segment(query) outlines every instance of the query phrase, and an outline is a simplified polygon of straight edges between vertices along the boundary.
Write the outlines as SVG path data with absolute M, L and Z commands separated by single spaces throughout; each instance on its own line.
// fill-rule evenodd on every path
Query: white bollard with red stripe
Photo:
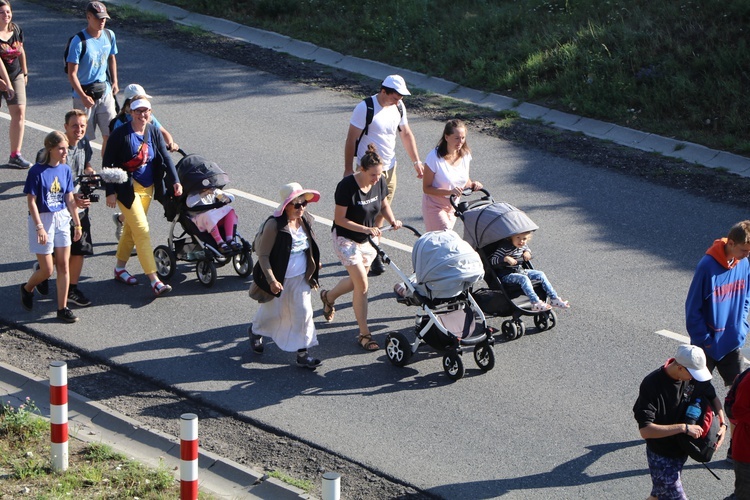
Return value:
M 67 378 L 67 364 L 62 361 L 54 361 L 50 363 L 50 412 L 51 434 L 51 459 L 53 472 L 63 472 L 67 470 L 69 462 L 68 447 L 68 401 Z
M 180 453 L 181 457 L 180 470 L 180 500 L 196 500 L 198 497 L 198 420 L 197 414 L 187 413 L 181 415 L 180 436 Z

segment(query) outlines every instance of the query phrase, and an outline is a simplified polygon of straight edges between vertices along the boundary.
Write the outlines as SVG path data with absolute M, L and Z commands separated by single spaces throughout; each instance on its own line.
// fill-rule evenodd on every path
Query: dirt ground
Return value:
M 45 378 L 49 361 L 55 359 L 68 359 L 70 389 L 165 432 L 178 435 L 178 424 L 170 417 L 180 410 L 174 407 L 184 403 L 184 411 L 198 413 L 201 420 L 201 443 L 206 449 L 243 464 L 263 470 L 280 470 L 295 478 L 310 480 L 317 488 L 310 493 L 320 496 L 320 478 L 323 472 L 333 470 L 342 474 L 342 489 L 350 499 L 383 499 L 387 498 L 420 499 L 433 497 L 378 475 L 374 472 L 340 457 L 285 436 L 280 436 L 207 407 L 195 412 L 200 402 L 187 401 L 187 397 L 156 386 L 85 357 L 45 343 L 44 339 L 6 327 L 0 327 L 0 356 L 5 362 Z M 441 121 L 457 117 L 466 121 L 472 130 L 510 141 L 528 148 L 542 150 L 595 167 L 613 170 L 625 175 L 636 176 L 711 200 L 741 206 L 750 204 L 750 179 L 634 150 L 522 120 L 505 120 L 500 114 L 435 96 L 417 95 L 409 97 L 409 112 Z M 184 50 L 192 50 L 269 72 L 287 80 L 360 96 L 368 95 L 377 90 L 379 82 L 232 40 L 211 35 L 196 35 L 194 31 L 179 29 L 171 23 L 142 22 L 119 25 L 115 17 L 108 26 L 117 31 L 122 30 L 141 36 L 149 36 Z M 32 0 L 46 7 L 84 18 L 85 3 L 54 2 L 50 0 Z M 169 408 L 169 417 L 159 417 L 159 408 Z

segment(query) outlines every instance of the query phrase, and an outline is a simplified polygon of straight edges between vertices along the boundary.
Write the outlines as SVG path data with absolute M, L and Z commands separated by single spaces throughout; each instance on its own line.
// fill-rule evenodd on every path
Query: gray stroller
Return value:
M 477 252 L 481 258 L 485 273 L 484 279 L 489 288 L 472 289 L 472 294 L 486 315 L 493 317 L 511 317 L 502 323 L 501 330 L 507 339 L 511 340 L 519 338 L 524 335 L 526 328 L 521 316 L 532 316 L 535 325 L 539 331 L 547 331 L 557 324 L 557 314 L 551 310 L 536 312 L 532 310 L 530 301 L 518 285 L 503 284 L 490 264 L 490 258 L 502 240 L 516 234 L 537 230 L 538 226 L 522 211 L 507 203 L 494 201 L 488 191 L 482 189 L 483 196 L 479 199 L 457 204 L 453 195 L 451 200 L 457 215 L 464 222 L 464 238 Z M 540 281 L 531 280 L 534 290 L 543 302 L 547 300 L 547 294 Z M 522 264 L 526 269 L 533 269 L 531 262 L 527 261 Z M 467 191 L 463 196 L 470 196 L 473 192 Z
M 493 349 L 494 340 L 487 327 L 485 315 L 469 292 L 472 285 L 482 279 L 484 273 L 479 255 L 454 231 L 436 231 L 423 234 L 414 245 L 412 255 L 414 274 L 408 277 L 398 268 L 378 245 L 371 241 L 381 257 L 403 280 L 403 294 L 397 298 L 399 303 L 420 308 L 415 317 L 415 341 L 410 341 L 402 332 L 392 332 L 387 335 L 385 350 L 392 364 L 401 367 L 407 364 L 423 342 L 444 353 L 442 361 L 444 371 L 451 380 L 459 380 L 466 372 L 461 358 L 463 348 L 472 346 L 476 365 L 484 372 L 491 370 L 496 362 Z M 419 232 L 409 226 L 404 226 L 418 236 Z

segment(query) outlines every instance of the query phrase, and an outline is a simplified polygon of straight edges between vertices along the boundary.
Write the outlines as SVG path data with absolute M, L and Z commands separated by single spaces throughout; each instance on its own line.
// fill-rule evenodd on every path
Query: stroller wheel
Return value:
M 209 288 L 214 284 L 216 280 L 217 274 L 216 266 L 212 260 L 202 260 L 197 262 L 196 267 L 196 274 L 199 281 L 205 286 Z
M 232 257 L 232 263 L 235 270 L 240 277 L 245 278 L 249 276 L 252 272 L 253 266 L 253 262 L 252 257 L 250 251 L 244 250 L 237 254 Z
M 476 345 L 474 351 L 474 358 L 476 363 L 481 370 L 486 372 L 493 369 L 495 364 L 495 356 L 491 345 L 487 342 L 483 342 Z
M 387 335 L 385 343 L 385 348 L 387 356 L 391 363 L 396 366 L 402 367 L 409 363 L 412 353 L 411 346 L 405 336 L 399 332 L 394 332 Z
M 173 251 L 164 245 L 155 247 L 154 254 L 157 275 L 161 278 L 170 278 L 174 273 L 176 269 L 176 257 Z
M 509 340 L 513 340 L 518 338 L 518 328 L 515 322 L 511 320 L 505 320 L 501 326 L 501 330 L 504 336 Z
M 455 352 L 449 352 L 443 356 L 443 367 L 448 377 L 454 381 L 461 379 L 465 373 L 465 369 L 460 355 Z
M 517 332 L 516 339 L 521 337 L 525 334 L 526 330 L 526 327 L 524 322 L 523 322 L 520 318 L 516 320 Z
M 556 325 L 556 321 L 557 317 L 555 312 L 550 310 L 550 311 L 545 312 L 534 316 L 534 323 L 539 331 L 544 331 L 548 330 L 552 328 Z

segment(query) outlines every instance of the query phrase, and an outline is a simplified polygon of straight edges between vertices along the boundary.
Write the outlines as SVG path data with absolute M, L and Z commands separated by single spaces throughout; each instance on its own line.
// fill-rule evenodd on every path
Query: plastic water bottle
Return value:
M 695 402 L 686 409 L 686 423 L 691 425 L 696 423 L 701 414 L 701 406 L 700 404 L 701 400 L 699 397 Z

